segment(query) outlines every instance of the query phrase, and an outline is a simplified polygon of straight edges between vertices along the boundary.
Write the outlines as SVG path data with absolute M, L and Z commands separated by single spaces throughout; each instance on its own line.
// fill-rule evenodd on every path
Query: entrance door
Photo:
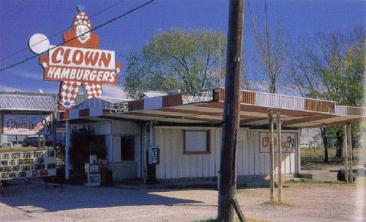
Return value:
M 134 137 L 132 136 L 122 136 L 121 139 L 121 160 L 124 161 L 133 161 L 135 160 Z

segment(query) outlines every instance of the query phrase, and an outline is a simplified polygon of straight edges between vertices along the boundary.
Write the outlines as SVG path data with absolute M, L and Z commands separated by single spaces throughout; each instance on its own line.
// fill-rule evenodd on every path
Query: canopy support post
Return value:
M 348 142 L 348 146 L 349 156 L 348 154 L 349 162 L 348 160 L 349 166 L 349 180 L 352 184 L 353 182 L 353 172 L 352 167 L 353 157 L 352 140 L 352 133 L 351 135 L 352 131 L 350 122 L 348 125 L 348 136 L 347 134 L 348 138 L 347 140 Z
M 69 153 L 70 147 L 70 125 L 69 120 L 66 120 L 66 127 L 65 125 L 66 130 L 66 134 L 65 151 L 65 178 L 68 179 L 70 178 L 70 157 Z
M 270 200 L 273 204 L 274 200 L 274 161 L 274 138 L 273 133 L 274 129 L 273 116 L 272 109 L 269 109 L 268 112 L 269 121 L 270 137 Z
M 282 125 L 280 119 L 280 114 L 278 111 L 277 116 L 277 149 L 278 167 L 278 202 L 281 203 L 282 201 L 282 145 L 281 140 L 282 136 L 281 131 Z
M 345 157 L 344 155 L 345 167 L 345 180 L 348 184 L 349 175 L 348 177 L 348 144 L 347 139 L 348 141 L 347 130 L 347 126 L 348 125 L 344 124 L 344 137 L 343 135 L 344 139 L 343 144 L 344 151 Z

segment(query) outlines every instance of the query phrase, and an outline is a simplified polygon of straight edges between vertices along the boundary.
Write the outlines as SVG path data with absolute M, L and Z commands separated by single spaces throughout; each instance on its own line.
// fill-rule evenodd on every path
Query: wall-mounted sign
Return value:
M 282 148 L 282 152 L 287 153 L 291 153 L 296 151 L 296 148 L 298 144 L 298 139 L 297 135 L 299 135 L 295 132 L 282 132 L 281 141 Z M 270 152 L 270 134 L 267 132 L 259 132 L 259 142 L 260 152 Z M 274 133 L 274 140 L 275 152 L 277 152 L 277 135 L 278 134 Z
M 16 151 L 16 148 L 11 148 L 15 151 L 0 151 L 0 180 L 5 180 L 19 178 L 39 177 L 56 176 L 56 155 L 54 149 L 42 149 L 44 150 L 36 149 L 22 150 Z
M 47 37 L 39 33 L 32 36 L 29 42 L 30 47 L 33 52 L 39 54 L 43 53 L 48 50 L 48 55 L 40 55 L 40 63 L 44 70 L 44 80 L 55 81 L 61 82 L 59 92 L 59 109 L 71 109 L 75 104 L 75 99 L 78 94 L 80 85 L 85 88 L 85 95 L 89 98 L 102 96 L 102 84 L 116 84 L 118 81 L 118 74 L 121 69 L 122 65 L 115 60 L 115 52 L 113 51 L 100 49 L 100 42 L 99 37 L 92 31 L 92 26 L 88 17 L 84 11 L 80 10 L 74 19 L 73 24 L 70 30 L 64 34 L 64 44 L 61 46 L 52 46 L 46 47 L 45 45 L 48 41 Z
M 51 123 L 52 119 L 51 115 L 24 115 L 8 114 L 4 114 L 3 119 L 3 134 L 12 135 L 34 135 L 38 134 L 47 135 L 51 134 Z

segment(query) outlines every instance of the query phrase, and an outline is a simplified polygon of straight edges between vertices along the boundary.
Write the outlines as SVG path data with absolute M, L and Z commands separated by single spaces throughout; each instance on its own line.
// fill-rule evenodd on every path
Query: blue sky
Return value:
M 173 28 L 183 30 L 190 30 L 201 29 L 226 32 L 227 28 L 228 6 L 227 1 L 221 0 L 156 0 L 152 4 L 96 31 L 101 39 L 101 48 L 115 50 L 120 61 L 126 66 L 124 57 L 133 51 L 137 51 L 150 40 L 153 35 Z M 102 9 L 115 4 L 112 8 L 91 18 L 93 26 L 100 24 L 145 1 L 142 0 L 127 0 L 123 1 L 115 0 L 91 0 L 85 1 L 79 0 L 0 0 L 0 25 L 1 29 L 0 40 L 0 67 L 2 68 L 33 55 L 28 49 L 16 56 L 8 57 L 16 52 L 27 47 L 29 38 L 35 33 L 42 33 L 49 37 L 54 34 L 70 27 L 78 5 L 84 5 L 87 13 L 90 17 Z M 345 32 L 351 30 L 353 26 L 365 25 L 366 15 L 366 1 L 343 0 L 268 0 L 268 5 L 270 24 L 272 28 L 280 24 L 283 28 L 291 49 L 295 47 L 299 38 L 310 38 L 320 32 L 327 32 L 335 30 Z M 56 92 L 59 86 L 57 82 L 42 81 L 42 69 L 36 58 L 25 63 L 8 70 L 1 72 L 0 89 L 18 89 L 24 91 L 35 91 L 42 89 L 47 92 Z M 260 72 L 251 58 L 257 52 L 250 28 L 249 18 L 246 13 L 244 29 L 245 48 L 244 52 L 247 53 L 249 77 L 260 76 Z M 250 0 L 252 11 L 259 21 L 264 18 L 264 0 Z M 61 43 L 62 33 L 50 39 L 51 44 Z M 123 80 L 123 70 L 120 76 Z M 246 12 L 248 8 L 246 3 Z

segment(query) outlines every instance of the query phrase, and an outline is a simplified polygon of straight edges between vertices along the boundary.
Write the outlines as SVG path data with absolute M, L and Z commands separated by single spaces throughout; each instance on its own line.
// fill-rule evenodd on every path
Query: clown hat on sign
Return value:
M 71 30 L 65 33 L 64 36 L 64 41 L 67 42 L 63 45 L 76 47 L 93 48 L 99 48 L 99 38 L 92 30 L 92 26 L 91 22 L 88 17 L 83 6 L 78 6 L 78 13 L 75 17 L 73 21 Z

